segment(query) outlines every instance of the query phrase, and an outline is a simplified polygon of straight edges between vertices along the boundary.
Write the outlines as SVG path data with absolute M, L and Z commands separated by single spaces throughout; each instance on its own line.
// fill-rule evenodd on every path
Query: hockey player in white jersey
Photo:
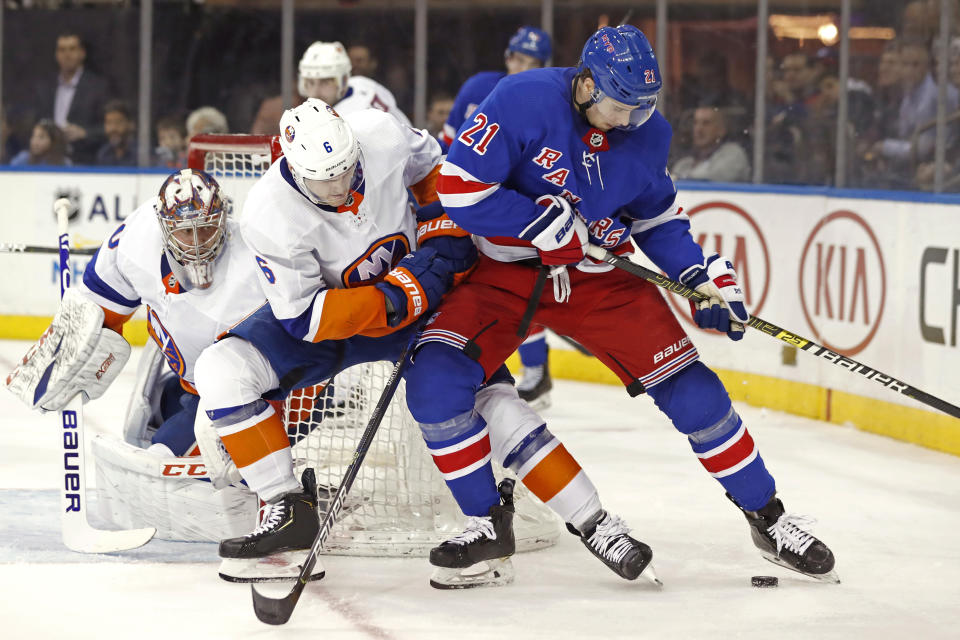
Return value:
M 352 74 L 352 66 L 348 55 L 343 45 L 339 42 L 313 42 L 299 62 L 298 71 L 298 92 L 305 98 L 317 98 L 333 106 L 342 116 L 362 109 L 375 108 L 391 114 L 402 124 L 411 126 L 409 119 L 398 107 L 394 96 L 387 88 L 370 78 Z
M 445 216 L 434 189 L 442 157 L 438 143 L 424 131 L 404 127 L 382 112 L 367 110 L 340 117 L 335 110 L 317 99 L 285 112 L 280 124 L 283 155 L 251 189 L 240 217 L 241 232 L 259 267 L 259 280 L 269 302 L 201 355 L 197 368 L 197 385 L 218 434 L 248 486 L 270 504 L 263 524 L 247 536 L 221 541 L 222 576 L 256 575 L 267 566 L 298 562 L 295 551 L 310 548 L 318 529 L 311 488 L 298 482 L 283 423 L 265 399 L 327 379 L 343 369 L 361 362 L 396 359 L 416 329 L 414 322 L 434 307 L 453 282 L 467 274 L 478 256 L 471 237 Z M 578 520 L 602 509 L 594 486 L 562 444 L 542 429 L 543 421 L 520 400 L 505 369 L 478 396 L 478 410 L 489 418 L 493 452 L 500 461 L 535 437 L 539 452 L 519 474 L 548 492 L 548 504 L 566 519 Z M 474 576 L 444 575 L 434 586 L 467 586 L 510 581 L 508 564 Z M 629 555 L 615 570 L 626 577 L 636 577 L 635 564 L 649 561 Z M 509 482 L 504 488 L 504 510 L 512 516 Z M 407 198 L 408 188 L 421 206 L 415 213 Z

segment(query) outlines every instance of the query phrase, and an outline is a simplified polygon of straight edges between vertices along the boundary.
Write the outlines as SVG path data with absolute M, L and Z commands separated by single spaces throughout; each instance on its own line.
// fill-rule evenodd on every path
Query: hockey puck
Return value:
M 753 576 L 751 579 L 751 583 L 753 587 L 763 588 L 778 587 L 778 578 L 773 576 Z

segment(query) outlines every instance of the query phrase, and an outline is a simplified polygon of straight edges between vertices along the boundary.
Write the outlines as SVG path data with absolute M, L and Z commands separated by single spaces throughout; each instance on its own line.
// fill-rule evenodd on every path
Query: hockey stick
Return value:
M 251 584 L 251 589 L 255 614 L 264 623 L 275 625 L 285 624 L 290 618 L 317 561 L 318 556 L 343 507 L 344 500 L 350 490 L 381 423 L 387 408 L 394 395 L 419 331 L 415 331 L 410 340 L 404 348 L 385 386 L 366 426 L 356 450 L 337 491 L 330 504 L 319 531 L 305 560 L 294 587 L 287 595 L 281 598 L 271 598 L 263 595 Z
M 50 254 L 58 254 L 62 251 L 60 247 L 50 247 L 20 244 L 18 243 L 0 243 L 0 253 L 27 253 Z M 68 252 L 78 255 L 94 255 L 98 249 L 96 248 L 70 248 Z
M 63 464 L 63 477 L 60 483 L 61 497 L 61 523 L 62 539 L 66 547 L 74 551 L 88 553 L 106 553 L 133 549 L 145 544 L 156 534 L 156 529 L 150 528 L 117 531 L 96 529 L 88 523 L 86 506 L 87 492 L 83 424 L 83 401 L 80 393 L 57 412 L 62 432 Z M 71 201 L 63 197 L 54 203 L 54 211 L 58 220 L 60 272 L 60 293 L 61 299 L 70 285 L 68 215 Z
M 791 345 L 821 357 L 849 371 L 858 373 L 867 379 L 873 380 L 893 391 L 898 392 L 954 417 L 960 418 L 960 408 L 857 361 L 839 354 L 824 346 L 755 316 L 751 316 L 746 325 Z M 704 295 L 682 284 L 595 245 L 588 245 L 587 254 L 594 259 L 605 262 L 641 278 L 650 283 L 694 301 L 702 301 L 706 299 Z

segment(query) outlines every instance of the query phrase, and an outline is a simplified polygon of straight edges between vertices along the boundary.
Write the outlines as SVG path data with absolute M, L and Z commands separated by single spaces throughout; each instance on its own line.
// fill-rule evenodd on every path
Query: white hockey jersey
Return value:
M 194 365 L 201 352 L 220 335 L 264 303 L 264 296 L 256 282 L 257 267 L 253 257 L 242 241 L 235 221 L 228 219 L 225 246 L 215 265 L 213 284 L 206 290 L 183 291 L 173 275 L 164 253 L 161 232 L 154 210 L 154 197 L 135 210 L 101 247 L 86 268 L 80 290 L 105 309 L 108 319 L 125 319 L 142 304 L 147 305 L 147 326 L 149 335 L 159 346 L 172 370 L 192 386 L 194 379 Z
M 402 125 L 413 126 L 407 117 L 398 107 L 394 95 L 383 85 L 367 77 L 354 75 L 349 77 L 347 84 L 347 90 L 344 96 L 334 107 L 341 115 L 347 114 L 366 109 L 374 108 L 388 113 L 395 117 Z
M 436 198 L 434 186 L 442 156 L 438 142 L 425 131 L 403 126 L 382 111 L 368 109 L 342 116 L 357 136 L 361 150 L 361 162 L 347 203 L 337 209 L 312 203 L 297 189 L 284 158 L 279 159 L 250 190 L 240 218 L 241 233 L 261 268 L 259 280 L 275 314 L 291 335 L 306 340 L 341 339 L 359 334 L 374 336 L 387 333 L 383 293 L 371 285 L 382 279 L 396 262 L 416 247 L 417 221 L 407 193 L 408 186 L 424 205 L 423 191 Z

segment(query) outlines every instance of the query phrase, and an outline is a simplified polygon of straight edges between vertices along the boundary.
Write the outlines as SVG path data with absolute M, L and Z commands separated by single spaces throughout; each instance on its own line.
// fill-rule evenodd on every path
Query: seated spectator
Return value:
M 727 58 L 715 51 L 698 55 L 694 72 L 683 79 L 680 90 L 680 103 L 683 109 L 691 109 L 704 104 L 721 105 L 728 107 L 745 107 L 747 101 L 743 94 L 729 85 Z
M 875 93 L 877 104 L 876 124 L 877 130 L 874 140 L 890 137 L 895 137 L 896 124 L 900 105 L 904 91 L 901 71 L 900 50 L 900 42 L 891 40 L 884 48 L 878 63 L 877 74 L 877 83 Z
M 186 129 L 183 118 L 175 116 L 166 116 L 159 119 L 155 125 L 158 145 L 155 151 L 154 166 L 161 166 L 169 168 L 181 168 L 186 167 L 187 158 Z
M 228 123 L 225 115 L 214 107 L 210 106 L 204 106 L 195 110 L 188 115 L 186 122 L 187 140 L 199 134 L 224 134 L 229 133 Z M 276 125 L 271 133 L 277 133 Z
M 427 114 L 427 131 L 433 136 L 438 138 L 442 133 L 444 123 L 447 121 L 454 104 L 454 98 L 448 94 L 444 93 L 435 94 L 430 103 Z
M 43 119 L 34 126 L 29 144 L 29 148 L 22 151 L 11 160 L 11 166 L 37 165 L 70 166 L 71 162 L 67 156 L 67 142 L 64 132 L 50 119 Z
M 360 44 L 355 44 L 347 47 L 347 53 L 351 63 L 352 69 L 352 74 L 373 78 L 375 77 L 379 62 L 377 58 L 368 46 Z
M 896 137 L 889 137 L 877 143 L 871 151 L 893 164 L 908 168 L 911 174 L 913 169 L 908 166 L 912 160 L 925 161 L 932 157 L 936 140 L 935 128 L 928 128 L 914 138 L 914 134 L 920 127 L 936 117 L 938 88 L 930 71 L 931 63 L 929 50 L 923 41 L 911 40 L 903 43 L 900 50 L 901 74 L 903 93 L 896 122 Z M 947 86 L 947 112 L 956 111 L 960 97 L 956 88 Z
M 110 100 L 104 108 L 104 133 L 106 141 L 97 152 L 97 164 L 103 166 L 137 166 L 137 152 L 135 136 L 135 126 L 130 105 L 122 100 Z
M 713 107 L 698 107 L 694 113 L 694 117 L 691 154 L 678 160 L 670 170 L 674 178 L 733 182 L 749 180 L 750 175 L 749 161 L 745 150 L 739 144 L 726 140 L 727 128 L 725 116 L 720 109 Z

